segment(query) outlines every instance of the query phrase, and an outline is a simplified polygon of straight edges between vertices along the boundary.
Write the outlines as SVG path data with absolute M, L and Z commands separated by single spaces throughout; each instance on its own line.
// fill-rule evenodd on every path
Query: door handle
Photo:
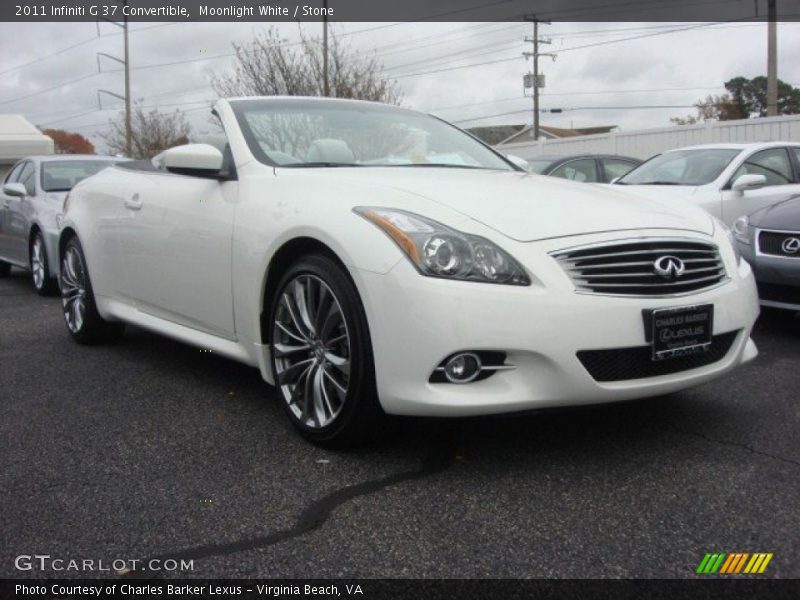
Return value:
M 141 201 L 138 193 L 135 193 L 134 195 L 124 201 L 124 205 L 128 208 L 132 210 L 141 210 L 143 202 Z

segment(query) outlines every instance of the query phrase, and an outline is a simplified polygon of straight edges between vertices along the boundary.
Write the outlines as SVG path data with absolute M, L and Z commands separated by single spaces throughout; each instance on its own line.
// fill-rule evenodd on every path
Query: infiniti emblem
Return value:
M 787 254 L 796 254 L 800 249 L 800 238 L 796 237 L 791 237 L 784 240 L 782 244 L 782 250 Z
M 680 258 L 670 255 L 666 255 L 657 259 L 654 263 L 654 269 L 656 274 L 665 279 L 675 279 L 681 276 L 685 271 L 685 264 Z

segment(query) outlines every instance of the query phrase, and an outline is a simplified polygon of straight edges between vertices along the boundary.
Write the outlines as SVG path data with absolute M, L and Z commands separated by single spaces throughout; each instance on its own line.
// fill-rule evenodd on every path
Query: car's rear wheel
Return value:
M 97 310 L 90 279 L 81 245 L 77 238 L 73 237 L 67 243 L 63 253 L 61 265 L 61 293 L 63 312 L 67 327 L 74 340 L 82 344 L 94 344 L 118 339 L 124 332 L 124 324 L 104 320 Z
M 30 259 L 31 280 L 36 291 L 39 295 L 46 296 L 54 294 L 58 288 L 56 279 L 49 276 L 49 265 L 44 238 L 41 232 L 37 231 L 34 235 L 31 243 L 29 255 Z
M 304 436 L 313 442 L 329 446 L 342 447 L 362 442 L 374 436 L 384 425 L 385 417 L 377 398 L 371 345 L 366 318 L 357 290 L 344 269 L 325 255 L 311 255 L 294 262 L 281 279 L 270 310 L 270 338 L 273 374 L 283 405 L 292 421 Z

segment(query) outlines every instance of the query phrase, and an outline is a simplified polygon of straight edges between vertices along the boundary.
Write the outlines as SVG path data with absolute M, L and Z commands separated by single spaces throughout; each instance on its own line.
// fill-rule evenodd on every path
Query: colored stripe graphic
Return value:
M 772 553 L 706 553 L 703 559 L 697 568 L 696 573 L 701 574 L 760 574 L 764 572 L 773 555 Z

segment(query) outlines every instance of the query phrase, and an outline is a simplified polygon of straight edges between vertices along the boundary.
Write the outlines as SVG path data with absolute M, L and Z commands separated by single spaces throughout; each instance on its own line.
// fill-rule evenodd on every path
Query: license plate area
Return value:
M 709 349 L 712 342 L 713 320 L 713 304 L 653 310 L 650 314 L 649 323 L 649 340 L 652 345 L 652 360 L 658 361 L 705 352 Z

